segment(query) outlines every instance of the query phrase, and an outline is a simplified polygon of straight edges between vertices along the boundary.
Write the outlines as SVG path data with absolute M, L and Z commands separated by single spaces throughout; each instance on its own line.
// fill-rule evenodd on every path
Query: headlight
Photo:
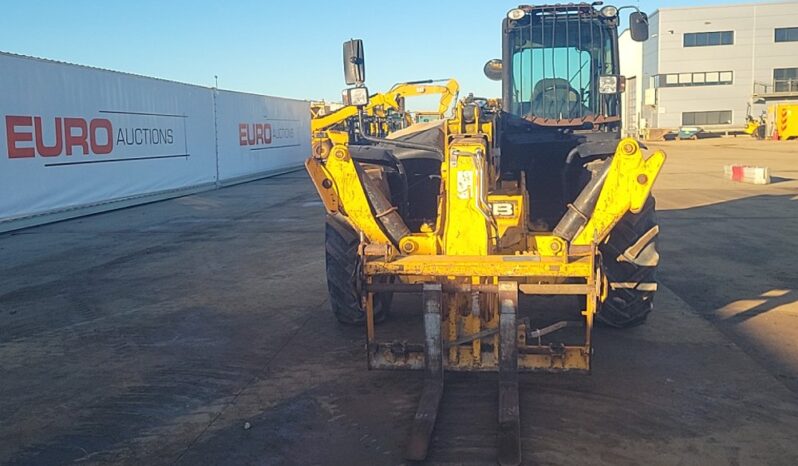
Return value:
M 507 15 L 508 18 L 512 20 L 517 20 L 515 21 L 522 19 L 525 15 L 526 14 L 524 10 L 520 8 L 517 8 L 510 10 Z
M 363 87 L 358 87 L 354 88 L 345 89 L 342 94 L 344 104 L 347 105 L 360 106 L 364 106 L 368 104 L 369 99 L 368 92 L 367 88 Z
M 602 8 L 601 7 L 600 13 L 602 16 L 607 17 L 614 17 L 617 15 L 618 11 L 617 7 L 612 6 L 606 6 Z
M 602 94 L 613 94 L 618 92 L 618 76 L 600 76 L 599 81 L 599 92 Z

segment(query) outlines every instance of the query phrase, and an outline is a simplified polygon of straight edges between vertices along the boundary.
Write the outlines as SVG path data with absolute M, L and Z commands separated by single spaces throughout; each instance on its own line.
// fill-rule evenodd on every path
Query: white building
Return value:
M 643 82 L 642 75 L 643 59 L 642 50 L 643 44 L 632 40 L 628 28 L 619 36 L 620 70 L 621 74 L 626 77 L 626 88 L 622 100 L 622 112 L 624 136 L 631 136 L 635 137 L 640 135 L 644 127 L 641 122 Z
M 770 102 L 794 99 L 798 103 L 798 2 L 792 2 L 661 8 L 649 16 L 650 34 L 646 42 L 638 44 L 631 41 L 628 30 L 621 34 L 620 45 L 622 72 L 627 78 L 627 94 L 624 100 L 624 129 L 629 134 L 643 134 L 648 130 L 675 129 L 681 126 L 700 126 L 706 129 L 726 130 L 744 127 L 747 115 L 758 117 Z

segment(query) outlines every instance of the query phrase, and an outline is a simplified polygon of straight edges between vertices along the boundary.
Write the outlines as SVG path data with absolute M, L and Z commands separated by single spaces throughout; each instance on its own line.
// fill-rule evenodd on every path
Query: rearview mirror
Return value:
M 363 43 L 361 39 L 353 39 L 343 43 L 343 61 L 345 77 L 345 81 L 347 85 L 362 85 L 365 81 L 365 67 Z
M 646 14 L 638 11 L 630 13 L 629 22 L 630 32 L 632 40 L 639 42 L 646 41 L 649 36 L 648 18 Z
M 491 59 L 484 65 L 483 72 L 487 78 L 496 81 L 500 81 L 502 78 L 502 73 L 503 65 L 502 60 L 498 59 Z

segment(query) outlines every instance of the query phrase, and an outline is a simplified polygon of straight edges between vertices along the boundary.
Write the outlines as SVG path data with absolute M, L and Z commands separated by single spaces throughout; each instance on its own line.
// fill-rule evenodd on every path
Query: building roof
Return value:
M 719 9 L 733 7 L 767 6 L 784 5 L 798 5 L 798 1 L 784 1 L 782 2 L 758 2 L 736 3 L 730 3 L 706 5 L 678 6 L 657 8 L 651 15 L 651 16 L 655 15 L 661 11 L 686 10 L 711 9 Z

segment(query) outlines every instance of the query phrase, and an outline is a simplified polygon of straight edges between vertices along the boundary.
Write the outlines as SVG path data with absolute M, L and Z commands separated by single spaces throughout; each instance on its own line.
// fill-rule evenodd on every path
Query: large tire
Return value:
M 327 282 L 332 311 L 339 322 L 352 325 L 362 325 L 365 321 L 365 312 L 361 305 L 361 297 L 358 291 L 357 282 L 357 266 L 358 262 L 357 249 L 359 242 L 358 234 L 344 221 L 333 216 L 327 215 L 325 231 L 326 265 Z M 392 293 L 376 293 L 374 299 L 374 314 L 375 322 L 379 322 L 385 319 L 389 311 L 392 297 Z
M 656 272 L 659 261 L 659 255 L 657 251 L 658 227 L 655 210 L 655 199 L 651 196 L 639 214 L 627 213 L 613 229 L 607 241 L 600 248 L 604 270 L 610 286 L 607 298 L 596 315 L 600 322 L 613 327 L 624 328 L 642 324 L 653 309 L 653 298 L 657 287 Z

